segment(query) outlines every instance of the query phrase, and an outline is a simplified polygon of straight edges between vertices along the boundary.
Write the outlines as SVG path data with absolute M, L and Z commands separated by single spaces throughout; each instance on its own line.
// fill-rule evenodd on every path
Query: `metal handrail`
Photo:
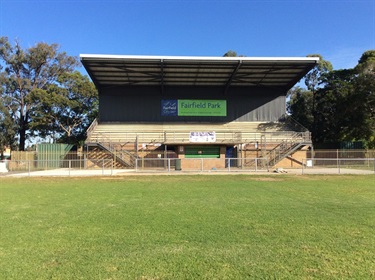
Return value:
M 95 138 L 88 139 L 87 142 L 94 143 L 106 142 L 115 143 L 134 142 L 137 137 L 140 143 L 188 143 L 189 139 L 190 131 L 165 131 L 163 132 L 114 132 L 98 133 Z M 257 141 L 261 141 L 261 138 L 265 136 L 268 142 L 279 142 L 285 139 L 300 139 L 297 141 L 302 141 L 307 142 L 311 141 L 310 132 L 279 131 L 275 132 L 251 132 L 229 131 L 222 132 L 216 131 L 216 143 L 236 143 Z
M 92 133 L 98 125 L 98 120 L 95 118 L 86 131 L 86 134 L 87 138 L 90 138 Z

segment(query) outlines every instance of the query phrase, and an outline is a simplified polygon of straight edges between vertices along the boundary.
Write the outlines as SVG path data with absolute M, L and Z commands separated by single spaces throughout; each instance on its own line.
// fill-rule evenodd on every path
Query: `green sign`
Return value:
M 178 116 L 227 116 L 226 100 L 178 100 Z

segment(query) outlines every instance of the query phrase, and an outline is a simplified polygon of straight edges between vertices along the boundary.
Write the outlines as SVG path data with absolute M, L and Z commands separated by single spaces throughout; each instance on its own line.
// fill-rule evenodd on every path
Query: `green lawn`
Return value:
M 183 176 L 139 176 L 92 178 L 0 178 L 0 279 L 7 279 L 348 279 L 375 279 L 375 176 L 302 176 L 280 175 L 267 176 L 243 175 L 204 175 Z

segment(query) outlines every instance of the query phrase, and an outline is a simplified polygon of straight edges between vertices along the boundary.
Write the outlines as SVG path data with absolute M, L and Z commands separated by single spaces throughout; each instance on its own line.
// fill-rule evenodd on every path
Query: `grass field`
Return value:
M 192 176 L 139 176 L 92 178 L 0 178 L 0 279 L 375 279 L 375 176 L 306 176 L 276 175 L 272 176 L 238 175 L 196 175 Z

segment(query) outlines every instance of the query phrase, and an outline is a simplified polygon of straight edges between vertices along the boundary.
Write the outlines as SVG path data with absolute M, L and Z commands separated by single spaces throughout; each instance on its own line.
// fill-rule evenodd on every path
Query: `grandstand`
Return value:
M 285 165 L 291 162 L 298 163 L 295 155 L 302 149 L 311 145 L 310 132 L 285 116 L 286 95 L 289 89 L 317 64 L 319 58 L 259 58 L 237 57 L 181 57 L 159 56 L 81 55 L 81 61 L 99 91 L 99 118 L 93 122 L 87 132 L 86 152 L 92 157 L 106 154 L 115 158 L 116 166 L 133 168 L 136 158 L 147 157 L 190 158 L 240 158 L 259 157 L 267 159 L 269 166 Z M 188 163 L 183 163 L 183 169 L 189 169 Z

